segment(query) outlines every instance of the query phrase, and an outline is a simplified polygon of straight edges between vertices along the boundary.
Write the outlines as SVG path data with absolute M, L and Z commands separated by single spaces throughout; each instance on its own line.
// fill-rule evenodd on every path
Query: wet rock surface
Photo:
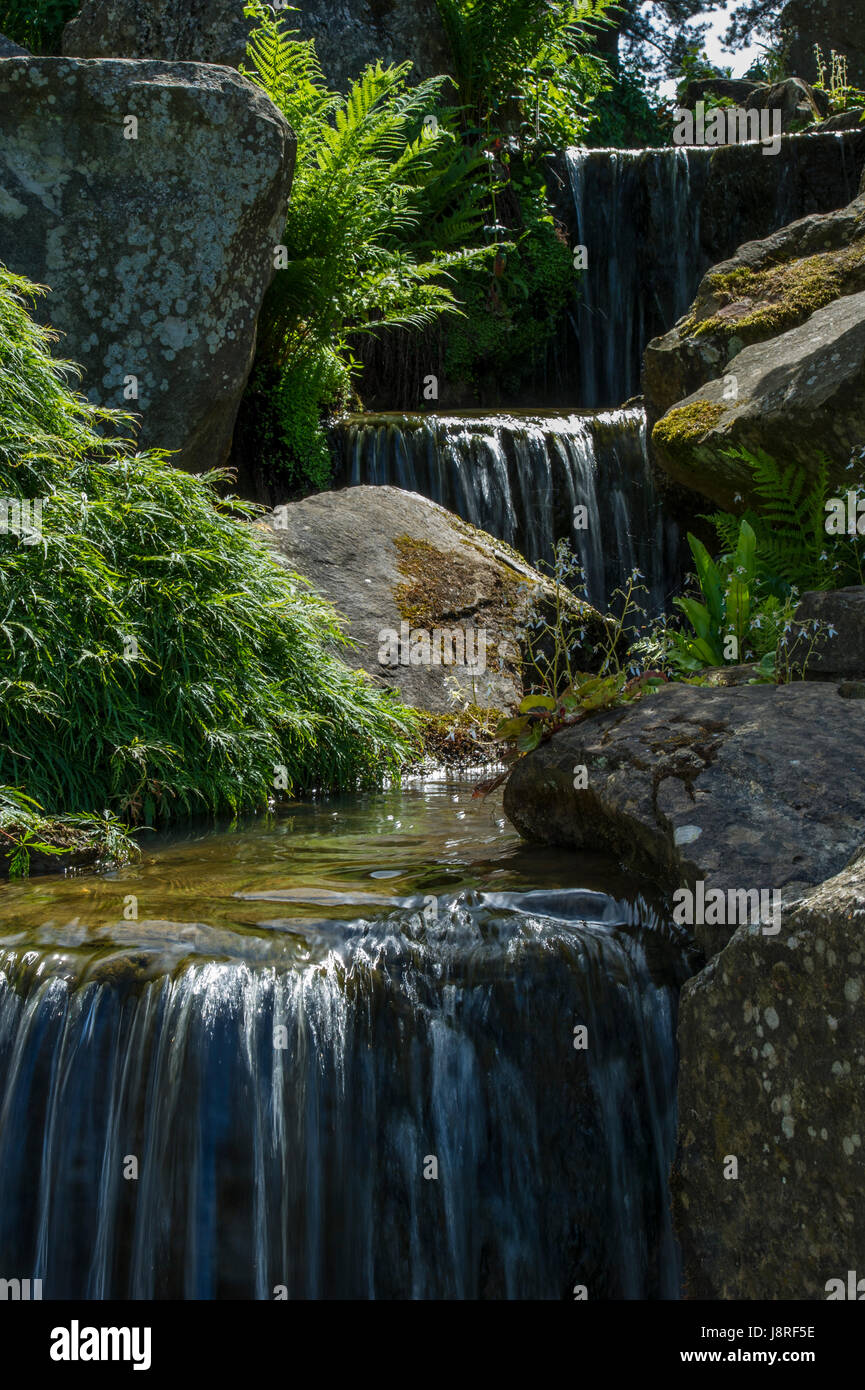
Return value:
M 651 874 L 669 890 L 705 882 L 705 889 L 778 891 L 785 905 L 842 868 L 862 843 L 865 820 L 865 704 L 840 697 L 835 684 L 800 683 L 784 686 L 691 687 L 673 684 L 629 707 L 606 711 L 557 735 L 518 763 L 505 789 L 504 810 L 515 827 L 529 839 L 543 843 L 611 851 L 630 866 Z M 724 947 L 734 928 L 724 925 L 696 924 L 695 937 L 709 956 Z M 575 770 L 581 766 L 587 769 L 587 789 L 575 789 Z

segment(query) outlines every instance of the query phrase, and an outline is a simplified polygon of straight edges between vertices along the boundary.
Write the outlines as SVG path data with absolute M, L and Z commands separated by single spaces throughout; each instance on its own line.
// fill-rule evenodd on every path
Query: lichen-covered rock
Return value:
M 505 709 L 521 698 L 523 640 L 520 630 L 530 593 L 550 593 L 551 585 L 510 548 L 420 495 L 388 486 L 361 486 L 317 495 L 277 508 L 264 523 L 278 553 L 328 599 L 347 620 L 347 631 L 357 645 L 344 658 L 400 692 L 404 702 L 424 710 L 446 711 L 467 700 L 482 707 Z M 589 665 L 588 646 L 602 637 L 603 621 L 596 610 L 572 600 L 574 635 L 585 632 L 587 650 L 578 654 Z M 441 660 L 425 659 L 422 638 L 412 643 L 412 632 L 430 636 L 429 659 L 438 651 Z
M 785 905 L 844 866 L 865 836 L 865 702 L 841 699 L 836 685 L 800 683 L 777 687 L 761 685 L 711 688 L 672 684 L 634 704 L 604 711 L 557 735 L 517 763 L 505 789 L 504 810 L 519 832 L 530 840 L 583 850 L 612 852 L 628 867 L 651 875 L 668 891 L 704 883 L 706 889 L 776 891 Z M 731 936 L 731 925 L 696 924 L 695 937 L 708 955 L 720 950 Z
M 865 1275 L 865 1203 L 865 1044 L 865 855 L 860 855 L 847 868 L 812 892 L 790 916 L 779 936 L 767 937 L 740 926 L 726 948 L 682 990 L 679 1019 L 678 1151 L 672 1174 L 673 1209 L 683 1255 L 684 1291 L 689 1298 L 736 1300 L 822 1300 L 848 1282 L 848 1270 Z
M 653 456 L 670 478 L 729 510 L 736 510 L 738 500 L 754 501 L 752 474 L 745 463 L 729 457 L 730 449 L 764 450 L 785 464 L 795 463 L 810 481 L 817 477 L 822 453 L 829 462 L 829 484 L 840 489 L 850 480 L 849 463 L 865 437 L 865 296 L 865 292 L 840 298 L 815 312 L 806 322 L 773 339 L 746 347 L 728 362 L 724 377 L 709 382 L 666 414 L 652 431 Z
M 84 0 L 80 14 L 65 27 L 63 53 L 80 57 L 127 57 L 226 64 L 237 68 L 245 58 L 247 40 L 254 22 L 244 17 L 244 0 Z M 413 61 L 418 78 L 447 70 L 449 55 L 435 0 L 341 0 L 309 0 L 287 16 L 303 37 L 314 39 L 325 74 L 333 85 L 342 91 L 366 65 L 379 59 L 385 62 Z
M 66 25 L 63 37 L 63 54 L 83 58 L 121 58 L 154 59 L 173 62 L 188 61 L 238 67 L 244 57 L 252 22 L 244 16 L 244 0 L 84 0 L 79 14 Z
M 850 482 L 846 471 L 853 451 L 865 438 L 865 198 L 861 195 L 848 206 L 833 213 L 805 217 L 761 241 L 748 243 L 704 277 L 690 312 L 671 331 L 650 343 L 645 354 L 643 379 L 654 461 L 677 483 L 729 509 L 749 493 L 752 478 L 746 466 L 729 458 L 730 448 L 762 449 L 813 474 L 823 451 L 829 456 L 833 483 Z
M 140 444 L 179 451 L 176 462 L 195 471 L 226 461 L 239 400 L 252 362 L 257 314 L 274 266 L 273 246 L 280 241 L 293 171 L 294 137 L 283 117 L 263 94 L 233 71 L 188 64 L 31 58 L 0 60 L 0 262 L 52 290 L 38 310 L 62 335 L 59 351 L 85 368 L 83 388 L 93 401 L 141 413 Z

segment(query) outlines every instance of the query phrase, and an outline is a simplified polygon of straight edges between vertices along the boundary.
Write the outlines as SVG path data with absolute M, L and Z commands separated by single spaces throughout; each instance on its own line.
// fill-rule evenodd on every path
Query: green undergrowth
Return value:
M 12 520 L 0 536 L 0 784 L 18 789 L 39 804 L 45 815 L 114 813 L 128 823 L 152 824 L 200 814 L 224 814 L 262 808 L 275 791 L 332 790 L 374 784 L 398 772 L 416 745 L 414 716 L 338 658 L 345 643 L 335 611 L 275 558 L 263 531 L 250 523 L 257 509 L 217 493 L 227 482 L 222 472 L 193 476 L 173 467 L 161 452 L 134 455 L 116 436 L 122 418 L 93 406 L 68 386 L 69 370 L 50 357 L 50 336 L 28 314 L 35 288 L 0 268 L 0 495 Z M 20 499 L 42 500 L 41 527 L 14 524 Z
M 0 33 L 17 44 L 36 54 L 59 54 L 65 24 L 77 14 L 80 8 L 80 0 L 0 0 Z
M 26 876 L 34 864 L 47 870 L 64 868 L 70 864 L 90 866 L 100 862 L 122 865 L 137 857 L 140 849 L 129 831 L 112 816 L 98 818 L 83 816 L 46 816 L 38 805 L 15 788 L 0 786 L 0 877 L 21 878 Z

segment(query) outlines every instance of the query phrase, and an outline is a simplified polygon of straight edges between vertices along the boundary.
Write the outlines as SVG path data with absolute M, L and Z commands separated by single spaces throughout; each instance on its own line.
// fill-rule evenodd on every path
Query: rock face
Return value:
M 850 586 L 843 589 L 825 592 L 817 591 L 804 593 L 796 611 L 790 642 L 795 645 L 798 624 L 818 621 L 822 626 L 805 673 L 806 679 L 861 682 L 865 679 L 865 586 Z
M 281 557 L 320 591 L 348 619 L 347 630 L 358 646 L 344 658 L 400 692 L 404 701 L 419 708 L 439 712 L 455 708 L 453 698 L 503 710 L 522 697 L 519 626 L 529 592 L 549 592 L 549 583 L 502 543 L 417 494 L 386 486 L 362 486 L 318 495 L 276 509 L 264 523 Z M 574 601 L 574 622 L 593 641 L 600 636 L 602 620 L 596 611 Z M 421 640 L 411 645 L 409 632 L 431 634 L 426 660 Z M 450 665 L 432 660 L 437 649 L 441 658 L 455 658 Z M 401 656 L 411 658 L 413 650 L 420 660 L 402 665 Z
M 85 0 L 79 15 L 65 27 L 63 52 L 76 57 L 127 57 L 237 65 L 244 61 L 248 36 L 253 24 L 243 15 L 243 0 Z M 304 37 L 314 39 L 325 74 L 333 85 L 343 91 L 363 67 L 379 58 L 386 63 L 413 60 L 418 77 L 448 70 L 447 46 L 434 0 L 344 0 L 338 5 L 331 0 L 311 0 L 288 17 Z
M 28 52 L 0 33 L 0 58 L 29 56 Z
M 689 315 L 646 349 L 643 380 L 655 459 L 675 481 L 729 508 L 735 494 L 747 491 L 748 471 L 725 457 L 730 446 L 762 448 L 813 472 L 820 450 L 828 452 L 840 484 L 852 451 L 865 437 L 865 197 L 860 195 L 850 206 L 833 213 L 803 218 L 762 241 L 749 243 L 705 276 Z
M 789 68 L 810 80 L 816 80 L 818 76 L 814 45 L 820 44 L 827 67 L 832 49 L 845 55 L 848 60 L 850 85 L 865 87 L 865 12 L 860 0 L 789 0 L 781 14 L 781 28 L 787 39 L 787 60 Z
M 830 105 L 829 96 L 821 90 L 812 88 L 807 82 L 794 77 L 772 84 L 744 79 L 709 77 L 689 82 L 680 105 L 687 109 L 694 109 L 696 102 L 713 97 L 727 100 L 747 110 L 778 110 L 781 114 L 782 131 L 787 132 L 803 123 L 807 123 L 815 117 L 828 116 Z
M 63 38 L 64 55 L 86 58 L 118 57 L 170 61 L 188 61 L 237 67 L 244 58 L 251 22 L 244 17 L 244 0 L 161 0 L 84 0 L 79 15 L 66 25 Z
M 505 788 L 504 811 L 521 834 L 533 841 L 615 853 L 628 867 L 653 875 L 666 890 L 705 883 L 705 889 L 778 890 L 786 904 L 843 867 L 862 841 L 865 824 L 865 702 L 841 699 L 836 685 L 800 683 L 783 686 L 740 686 L 716 689 L 673 684 L 631 706 L 605 711 L 557 735 L 518 763 Z M 708 956 L 722 949 L 733 927 L 698 923 L 694 934 Z M 575 768 L 587 768 L 587 789 L 575 790 Z
M 865 1209 L 862 1202 L 865 1119 L 865 967 L 865 854 L 811 893 L 789 918 L 779 936 L 766 938 L 740 927 L 726 948 L 682 991 L 679 1020 L 680 1079 L 678 1152 L 672 1175 L 673 1210 L 683 1253 L 685 1296 L 697 1299 L 827 1299 L 829 1280 L 846 1282 L 849 1269 L 861 1277 L 865 1232 Z M 738 1163 L 737 1177 L 730 1177 L 730 1157 Z
M 0 262 L 52 290 L 38 310 L 62 335 L 59 353 L 85 367 L 83 388 L 93 401 L 141 413 L 140 444 L 179 451 L 175 462 L 194 471 L 218 465 L 227 459 L 235 416 L 252 361 L 257 313 L 273 271 L 273 247 L 281 238 L 293 170 L 294 137 L 283 117 L 255 87 L 229 70 L 163 63 L 32 58 L 0 60 Z
M 786 132 L 799 128 L 820 117 L 828 115 L 830 102 L 824 93 L 816 91 L 808 83 L 797 77 L 790 77 L 760 89 L 744 103 L 747 109 L 767 110 L 780 113 L 782 130 Z

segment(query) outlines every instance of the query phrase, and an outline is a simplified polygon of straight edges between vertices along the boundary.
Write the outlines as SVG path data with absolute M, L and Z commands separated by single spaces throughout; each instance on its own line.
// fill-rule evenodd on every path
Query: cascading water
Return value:
M 581 407 L 596 408 L 619 404 L 639 393 L 642 355 L 650 339 L 669 330 L 688 308 L 706 271 L 732 254 L 745 241 L 763 237 L 802 216 L 839 207 L 856 196 L 865 134 L 852 131 L 785 137 L 778 155 L 765 156 L 759 144 L 720 147 L 689 147 L 646 150 L 569 149 L 566 156 L 575 213 L 574 241 L 587 248 L 588 262 L 572 319 L 578 354 L 574 398 Z
M 0 1278 L 42 1280 L 43 1298 L 429 1298 L 572 1298 L 577 1284 L 593 1299 L 678 1298 L 678 1255 L 670 1224 L 667 1178 L 675 1139 L 676 1017 L 679 986 L 696 966 L 691 941 L 610 864 L 581 856 L 576 890 L 573 855 L 526 850 L 510 828 L 471 800 L 471 785 L 446 783 L 301 805 L 283 822 L 171 842 L 125 872 L 7 886 L 0 923 Z M 141 910 L 138 920 L 118 920 L 130 892 Z
M 651 610 L 661 612 L 675 580 L 678 547 L 678 529 L 663 514 L 647 455 L 645 417 L 640 409 L 563 417 L 497 415 L 485 417 L 379 415 L 351 417 L 333 430 L 334 448 L 339 460 L 337 480 L 346 484 L 389 484 L 422 494 L 518 549 L 531 563 L 552 562 L 557 541 L 568 538 L 582 566 L 590 602 L 602 608 L 635 567 L 645 576 Z
M 293 1298 L 557 1298 L 582 1283 L 592 1298 L 676 1298 L 679 1272 L 666 1202 L 666 1173 L 673 1153 L 675 972 L 669 943 L 629 924 L 627 912 L 596 893 L 471 896 L 440 903 L 435 923 L 407 910 L 380 922 L 354 921 L 339 942 L 312 944 L 308 962 L 287 961 L 278 922 L 272 962 L 204 960 L 149 978 L 145 959 L 95 960 L 77 969 L 71 954 L 5 949 L 0 976 L 0 1250 L 3 1266 L 42 1280 L 45 1298 L 271 1298 L 280 1286 Z M 123 1176 L 130 1154 L 139 1159 L 137 1180 Z M 573 1047 L 577 1026 L 588 1029 L 585 1050 Z

